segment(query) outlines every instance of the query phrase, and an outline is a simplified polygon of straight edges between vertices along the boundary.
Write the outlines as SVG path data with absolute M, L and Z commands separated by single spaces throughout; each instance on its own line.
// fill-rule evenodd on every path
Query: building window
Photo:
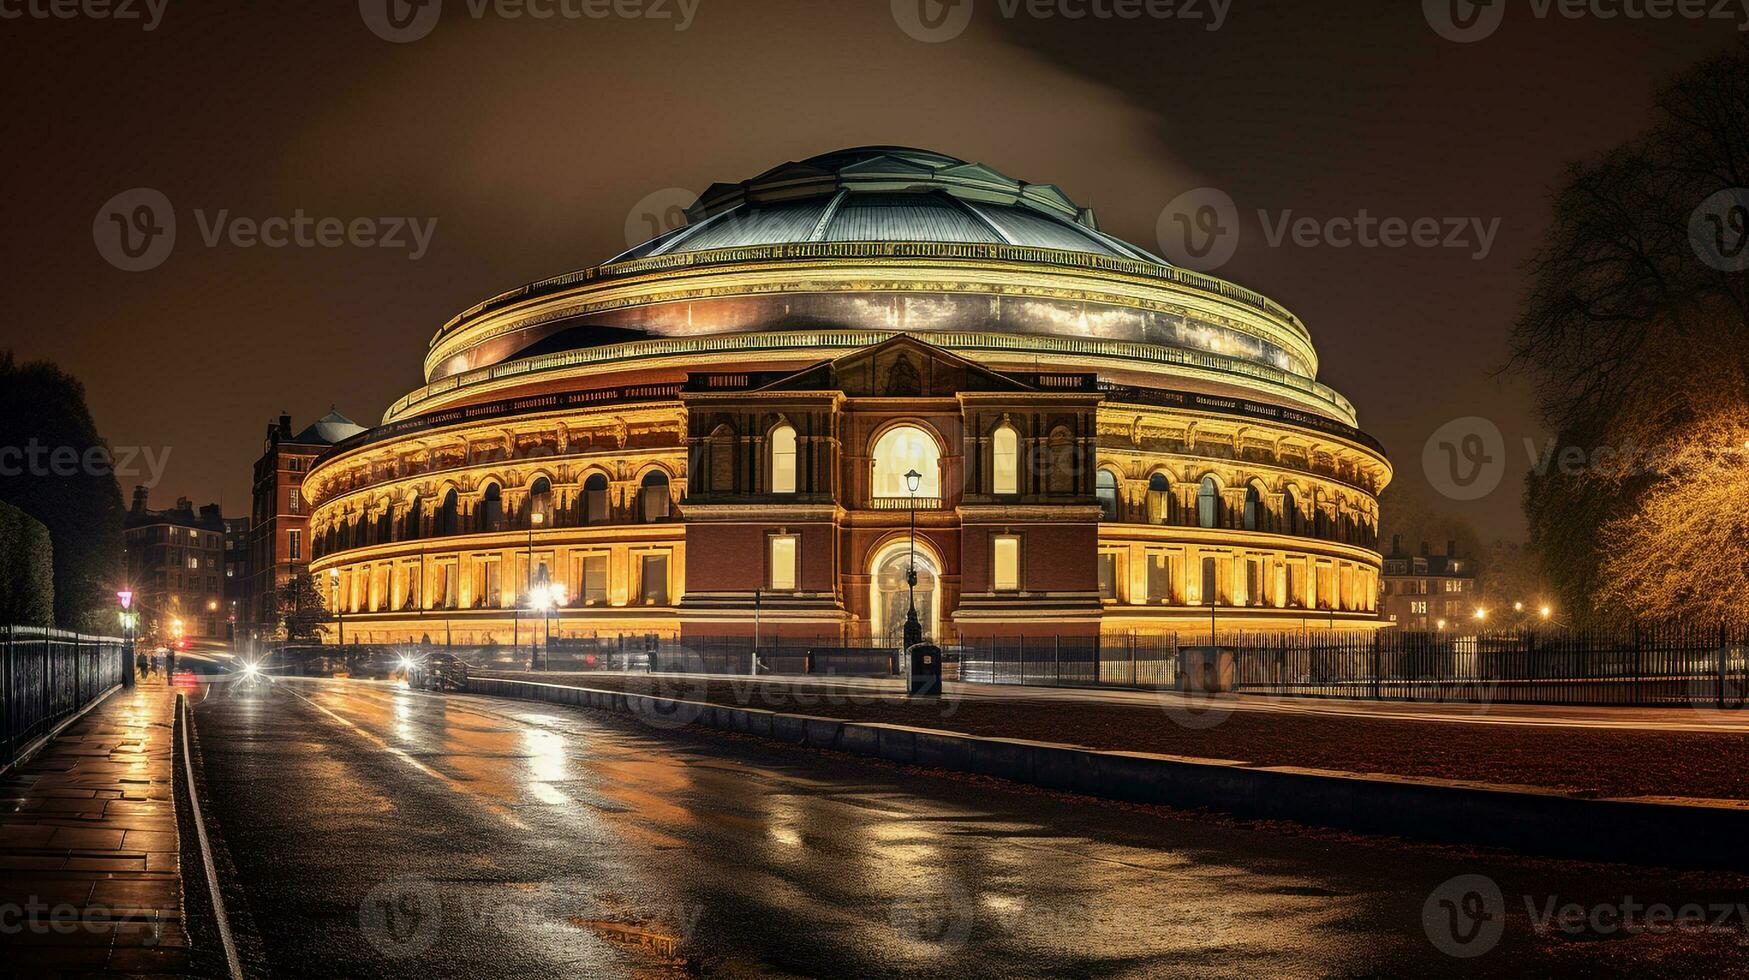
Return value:
M 606 604 L 608 597 L 608 555 L 588 555 L 583 560 L 583 597 L 585 604 L 594 605 Z
M 1020 586 L 1020 537 L 1012 535 L 1003 535 L 993 538 L 993 590 L 998 591 L 1017 591 Z
M 797 589 L 798 536 L 791 534 L 779 534 L 768 537 L 768 582 L 771 589 L 777 591 L 789 591 Z
M 641 555 L 640 598 L 642 604 L 664 606 L 669 605 L 668 567 L 669 563 L 667 553 Z
M 482 532 L 495 532 L 504 530 L 504 514 L 501 488 L 495 483 L 491 483 L 486 486 L 483 496 L 480 524 Z
M 1300 533 L 1299 524 L 1300 520 L 1296 497 L 1293 489 L 1289 487 L 1284 490 L 1282 506 L 1282 528 L 1284 533 L 1293 534 Z
M 1171 488 L 1169 480 L 1164 474 L 1156 473 L 1149 478 L 1147 498 L 1147 522 L 1154 525 L 1163 525 L 1169 523 L 1171 516 Z
M 550 481 L 545 477 L 540 477 L 533 482 L 530 489 L 530 518 L 532 526 L 548 527 L 552 526 L 552 491 Z
M 778 494 L 794 494 L 797 490 L 797 439 L 795 429 L 788 424 L 777 426 L 770 435 L 771 492 Z
M 188 557 L 188 567 L 192 569 L 199 569 L 199 557 Z
M 1219 521 L 1219 488 L 1213 476 L 1205 476 L 1201 482 L 1198 493 L 1198 526 L 1202 528 L 1216 528 Z
M 442 505 L 436 515 L 436 535 L 451 535 L 456 532 L 459 505 L 457 491 L 451 487 L 445 495 Z
M 608 496 L 609 484 L 606 476 L 600 472 L 589 475 L 584 484 L 585 518 L 586 523 L 601 523 L 608 521 Z
M 1018 434 L 1012 425 L 1004 423 L 996 429 L 992 437 L 992 493 L 1010 495 L 1019 493 Z
M 941 494 L 940 473 L 940 450 L 932 436 L 918 426 L 900 425 L 887 430 L 876 442 L 871 453 L 873 460 L 873 496 L 877 498 L 906 498 L 912 495 L 904 475 L 911 470 L 920 473 L 920 480 L 916 495 L 921 498 L 939 498 Z
M 1099 592 L 1101 599 L 1114 600 L 1118 598 L 1118 566 L 1117 555 L 1113 553 L 1101 553 L 1096 556 Z
M 1170 595 L 1170 578 L 1167 554 L 1160 552 L 1152 552 L 1147 555 L 1147 601 L 1151 603 L 1161 603 L 1167 601 Z
M 1118 476 L 1108 469 L 1099 469 L 1096 479 L 1096 495 L 1101 511 L 1101 519 L 1105 521 L 1116 521 L 1118 514 Z
M 666 474 L 660 470 L 652 470 L 642 480 L 641 497 L 642 520 L 647 523 L 668 519 L 670 510 L 669 480 Z
M 1246 603 L 1252 606 L 1262 606 L 1266 604 L 1263 566 L 1261 560 L 1256 558 L 1248 558 L 1246 564 Z
M 1211 606 L 1218 604 L 1219 600 L 1218 563 L 1216 558 L 1211 556 L 1202 558 L 1201 569 L 1201 601 L 1204 606 Z
M 301 504 L 299 488 L 294 487 L 289 489 L 288 494 L 288 505 L 290 513 L 299 513 Z
M 297 530 L 289 530 L 287 543 L 288 549 L 288 560 L 295 561 L 302 561 L 301 536 L 301 532 Z
M 1243 526 L 1245 530 L 1252 531 L 1258 530 L 1261 524 L 1262 502 L 1260 493 L 1255 486 L 1248 486 L 1246 491 L 1243 514 Z

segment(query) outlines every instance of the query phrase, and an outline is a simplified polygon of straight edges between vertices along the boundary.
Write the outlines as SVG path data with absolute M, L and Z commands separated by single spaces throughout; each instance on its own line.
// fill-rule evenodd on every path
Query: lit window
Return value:
M 1217 526 L 1219 515 L 1219 494 L 1217 485 L 1212 475 L 1202 479 L 1198 494 L 1198 526 L 1204 528 L 1213 528 Z
M 1099 592 L 1102 599 L 1117 599 L 1117 555 L 1112 553 L 1102 553 L 1097 555 L 1097 565 Z
M 288 492 L 288 502 L 290 512 L 295 513 L 299 512 L 300 506 L 300 490 L 297 488 L 291 488 Z
M 1012 426 L 1005 424 L 996 430 L 992 438 L 993 466 L 993 483 L 992 492 L 996 494 L 1019 494 L 1018 463 L 1018 434 Z
M 786 494 L 795 493 L 797 489 L 797 439 L 795 429 L 788 425 L 781 425 L 772 431 L 770 438 L 771 466 L 771 488 L 773 493 Z
M 1097 472 L 1096 483 L 1096 495 L 1101 511 L 1101 519 L 1107 521 L 1117 520 L 1118 512 L 1118 476 L 1110 470 L 1102 469 Z
M 1020 540 L 1018 536 L 996 536 L 994 540 L 994 553 L 993 588 L 997 591 L 1014 591 L 1019 589 Z
M 664 606 L 668 604 L 668 554 L 644 554 L 641 561 L 640 596 L 643 604 Z
M 301 560 L 301 533 L 295 529 L 288 531 L 288 560 L 297 561 Z
M 904 473 L 915 470 L 921 477 L 916 493 L 919 497 L 933 498 L 941 496 L 939 468 L 940 449 L 929 434 L 917 426 L 901 425 L 888 430 L 875 444 L 872 454 L 874 460 L 873 495 L 878 498 L 902 498 L 910 496 Z
M 607 602 L 608 584 L 608 557 L 604 555 L 590 555 L 583 559 L 584 599 L 587 604 L 601 604 Z
M 769 581 L 771 589 L 781 591 L 797 589 L 797 535 L 772 535 L 769 539 Z

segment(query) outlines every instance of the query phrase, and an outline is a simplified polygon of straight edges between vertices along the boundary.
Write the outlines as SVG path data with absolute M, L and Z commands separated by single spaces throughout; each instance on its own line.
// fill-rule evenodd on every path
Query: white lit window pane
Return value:
M 914 469 L 922 477 L 916 493 L 920 497 L 931 498 L 940 497 L 939 449 L 932 437 L 916 426 L 898 426 L 886 432 L 876 443 L 873 451 L 874 465 L 874 497 L 901 498 L 911 495 L 903 474 Z
M 772 493 L 795 493 L 797 488 L 796 471 L 797 442 L 795 430 L 786 424 L 774 430 L 771 435 L 772 473 Z
M 796 537 L 792 535 L 777 535 L 770 538 L 770 587 L 775 590 L 792 590 L 796 588 Z
M 1011 536 L 994 538 L 994 565 L 993 586 L 996 591 L 1017 590 L 1019 586 L 1019 538 Z
M 1018 437 L 1014 429 L 1005 425 L 995 431 L 992 442 L 993 450 L 993 492 L 997 494 L 1014 494 L 1019 492 L 1018 481 Z

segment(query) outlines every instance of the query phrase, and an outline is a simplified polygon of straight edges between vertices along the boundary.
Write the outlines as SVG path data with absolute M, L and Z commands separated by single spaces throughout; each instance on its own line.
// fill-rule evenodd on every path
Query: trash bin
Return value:
M 940 647 L 926 642 L 913 645 L 908 651 L 909 662 L 908 695 L 912 697 L 939 697 L 941 692 L 942 658 Z

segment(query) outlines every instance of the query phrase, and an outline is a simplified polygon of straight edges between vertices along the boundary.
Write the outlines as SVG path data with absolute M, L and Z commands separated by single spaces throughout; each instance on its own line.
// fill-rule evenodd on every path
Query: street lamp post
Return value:
M 917 580 L 917 572 L 915 564 L 915 533 L 916 497 L 922 474 L 911 468 L 904 476 L 909 494 L 910 523 L 908 545 L 908 565 L 906 577 L 908 592 L 908 611 L 903 630 L 903 643 L 906 650 L 922 642 L 922 631 L 915 604 L 915 587 Z
M 536 528 L 543 523 L 544 515 L 531 502 L 527 554 L 528 577 L 525 584 L 531 607 L 543 601 L 544 597 L 536 596 L 534 564 L 534 535 Z M 518 603 L 514 612 L 515 620 L 513 627 L 513 647 L 518 646 L 521 603 Z M 531 646 L 530 667 L 532 671 L 536 658 L 535 637 L 531 629 Z

